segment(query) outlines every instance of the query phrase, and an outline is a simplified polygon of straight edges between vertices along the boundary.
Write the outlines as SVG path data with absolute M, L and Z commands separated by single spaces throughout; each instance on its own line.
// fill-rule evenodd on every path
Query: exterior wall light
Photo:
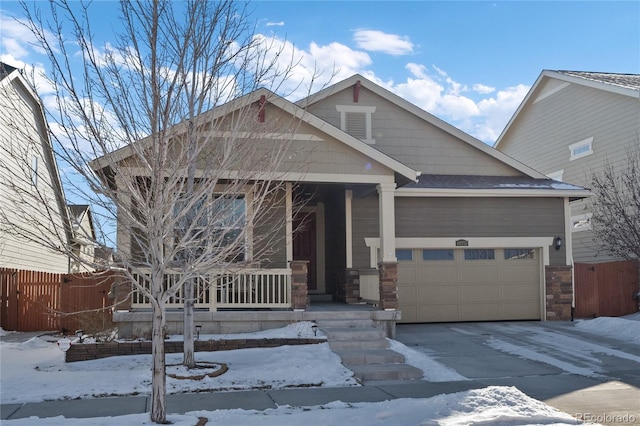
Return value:
M 554 239 L 554 246 L 556 250 L 560 250 L 561 246 L 562 248 L 563 242 L 562 237 L 558 236 Z

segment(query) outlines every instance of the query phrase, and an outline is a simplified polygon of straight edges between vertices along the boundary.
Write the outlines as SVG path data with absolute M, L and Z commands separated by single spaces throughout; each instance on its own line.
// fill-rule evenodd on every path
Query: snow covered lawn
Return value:
M 490 387 L 424 399 L 402 399 L 376 403 L 347 404 L 339 401 L 323 406 L 308 408 L 281 407 L 267 411 L 221 410 L 168 416 L 177 425 L 194 425 L 199 417 L 206 417 L 213 423 L 229 425 L 253 424 L 280 425 L 319 424 L 390 425 L 420 424 L 424 425 L 515 424 L 578 424 L 572 417 L 527 396 L 514 387 Z M 150 355 L 123 356 L 65 364 L 63 354 L 55 344 L 36 337 L 21 343 L 2 341 L 0 345 L 1 404 L 61 399 L 146 394 L 150 392 Z M 200 390 L 234 390 L 263 388 L 359 386 L 352 373 L 341 364 L 339 357 L 330 350 L 327 343 L 313 345 L 196 353 L 197 360 L 228 364 L 229 371 L 217 377 L 208 377 L 199 381 L 168 378 L 168 393 L 179 393 Z M 640 313 L 626 318 L 602 318 L 577 322 L 575 328 L 592 333 L 601 333 L 627 340 L 636 336 Z M 432 359 L 392 340 L 391 348 L 404 354 L 408 363 L 424 370 L 424 380 L 435 381 L 465 380 L 463 376 Z M 313 337 L 309 323 L 299 323 L 277 330 L 243 334 L 242 338 L 261 337 Z M 131 425 L 148 423 L 148 414 L 94 419 L 91 424 Z M 87 419 L 65 419 L 61 418 L 6 420 L 6 424 L 59 424 L 74 425 L 87 424 Z M 167 364 L 180 364 L 182 354 L 167 354 Z M 201 339 L 232 338 L 238 336 L 201 336 Z

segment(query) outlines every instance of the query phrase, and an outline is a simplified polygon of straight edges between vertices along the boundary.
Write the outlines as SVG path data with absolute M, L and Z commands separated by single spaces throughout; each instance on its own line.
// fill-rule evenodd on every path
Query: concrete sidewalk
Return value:
M 300 407 L 321 405 L 334 401 L 352 402 L 378 402 L 400 398 L 426 398 L 445 393 L 451 393 L 485 387 L 483 383 L 472 381 L 444 382 L 436 383 L 417 380 L 413 381 L 387 382 L 378 384 L 354 387 L 322 388 L 294 388 L 288 389 L 178 394 L 167 396 L 167 414 L 182 414 L 190 411 L 228 409 L 263 410 L 280 406 Z M 60 416 L 67 418 L 89 418 L 144 413 L 150 410 L 150 395 L 112 398 L 63 400 L 34 403 L 0 405 L 0 419 L 4 420 L 26 418 L 33 416 L 41 418 Z

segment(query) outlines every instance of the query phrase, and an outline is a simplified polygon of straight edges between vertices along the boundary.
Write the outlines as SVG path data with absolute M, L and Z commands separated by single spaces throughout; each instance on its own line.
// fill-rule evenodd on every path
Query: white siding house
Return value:
M 69 240 L 68 214 L 56 163 L 53 155 L 43 110 L 37 94 L 17 69 L 0 62 L 0 267 L 62 273 L 69 272 L 69 261 L 67 256 L 53 250 L 54 246 L 65 246 Z M 20 203 L 22 211 L 17 211 L 16 203 Z

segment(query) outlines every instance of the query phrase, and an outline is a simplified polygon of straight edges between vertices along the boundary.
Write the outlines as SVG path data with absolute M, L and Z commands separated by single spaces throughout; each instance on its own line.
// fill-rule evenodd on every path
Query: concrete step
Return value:
M 371 364 L 367 365 L 348 366 L 354 372 L 354 376 L 358 378 L 361 382 L 374 381 L 387 381 L 398 380 L 421 379 L 423 376 L 423 371 L 415 367 L 404 364 Z
M 362 340 L 341 340 L 333 341 L 330 339 L 328 339 L 329 345 L 333 352 L 342 351 L 355 350 L 368 349 L 386 349 L 389 345 L 387 341 L 382 339 Z
M 386 335 L 384 331 L 373 327 L 365 328 L 348 327 L 344 328 L 331 327 L 329 328 L 321 328 L 329 341 L 356 340 L 373 340 L 377 339 L 386 340 Z
M 348 367 L 356 365 L 373 364 L 384 364 L 403 363 L 405 360 L 403 355 L 397 352 L 387 349 L 364 349 L 360 350 L 345 350 L 336 352 L 341 358 L 343 364 Z
M 333 300 L 333 295 L 329 294 L 309 294 L 310 301 L 311 303 L 328 302 L 332 302 Z
M 321 329 L 326 328 L 370 328 L 374 327 L 373 319 L 362 319 L 354 318 L 352 319 L 323 319 L 315 321 Z

